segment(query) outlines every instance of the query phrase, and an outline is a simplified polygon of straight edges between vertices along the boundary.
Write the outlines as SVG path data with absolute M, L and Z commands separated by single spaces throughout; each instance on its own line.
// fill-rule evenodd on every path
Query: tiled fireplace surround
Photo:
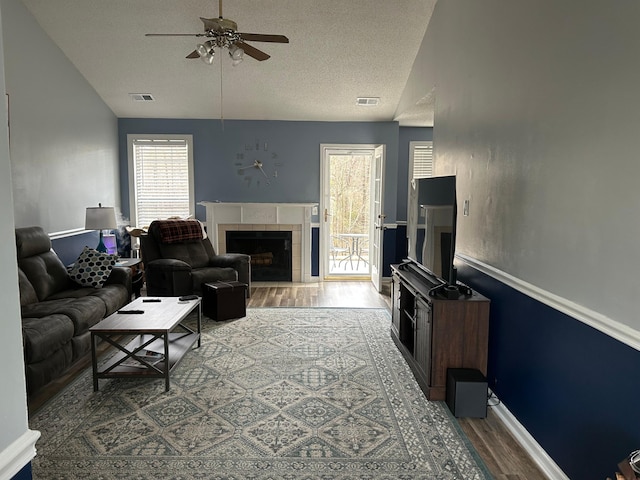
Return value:
M 292 282 L 311 282 L 311 209 L 317 204 L 299 203 L 235 203 L 213 202 L 200 202 L 206 209 L 206 218 L 207 230 L 216 251 L 220 253 L 226 253 L 226 232 L 230 230 L 277 231 L 292 231 Z

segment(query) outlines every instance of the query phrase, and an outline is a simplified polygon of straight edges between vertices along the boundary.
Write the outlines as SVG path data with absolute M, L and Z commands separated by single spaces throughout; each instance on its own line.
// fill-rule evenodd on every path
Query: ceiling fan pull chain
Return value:
M 222 59 L 220 56 L 220 114 L 221 122 L 223 130 L 224 130 L 224 125 L 223 104 L 223 70 Z

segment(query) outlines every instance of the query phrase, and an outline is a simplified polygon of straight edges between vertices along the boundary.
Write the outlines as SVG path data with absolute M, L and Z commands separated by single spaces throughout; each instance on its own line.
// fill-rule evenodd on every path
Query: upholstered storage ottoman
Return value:
M 245 317 L 246 315 L 246 300 L 247 284 L 236 281 L 227 281 L 229 282 L 217 281 L 219 282 L 206 283 L 202 285 L 202 307 L 204 315 L 216 321 Z

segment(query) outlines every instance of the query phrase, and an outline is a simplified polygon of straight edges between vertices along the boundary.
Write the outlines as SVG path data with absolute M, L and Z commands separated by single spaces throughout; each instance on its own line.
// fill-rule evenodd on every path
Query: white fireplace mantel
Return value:
M 312 209 L 318 205 L 314 203 L 247 203 L 215 202 L 203 201 L 198 204 L 206 207 L 206 218 L 207 232 L 216 251 L 226 254 L 226 242 L 219 237 L 219 225 L 245 225 L 249 228 L 256 230 L 261 228 L 260 226 L 287 225 L 295 225 L 300 227 L 300 246 L 301 250 L 300 273 L 299 280 L 294 273 L 294 281 L 311 282 L 311 225 Z

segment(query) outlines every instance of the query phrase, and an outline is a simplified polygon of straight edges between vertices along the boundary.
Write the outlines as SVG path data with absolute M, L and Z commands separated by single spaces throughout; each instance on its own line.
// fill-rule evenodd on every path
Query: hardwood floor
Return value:
M 390 308 L 390 292 L 379 294 L 368 281 L 328 281 L 324 282 L 303 284 L 281 283 L 257 283 L 252 285 L 251 296 L 247 304 L 248 308 L 267 307 L 309 307 Z M 487 419 L 458 419 L 461 427 L 496 480 L 546 480 L 545 476 L 537 467 L 529 456 L 515 440 L 502 423 L 489 408 Z M 29 413 L 35 412 L 49 399 L 61 390 L 86 368 L 90 368 L 90 356 L 86 356 L 62 377 L 28 399 Z M 100 348 L 105 350 L 108 346 L 103 344 Z
M 500 420 L 489 407 L 487 419 L 458 419 L 459 424 L 496 480 L 546 480 L 547 477 L 543 474 L 530 457 L 516 441 Z
M 293 307 L 378 308 L 390 307 L 390 295 L 382 295 L 375 291 L 369 282 L 355 281 L 327 281 L 314 283 L 271 283 L 265 282 L 252 285 L 251 296 L 248 303 L 248 307 Z

